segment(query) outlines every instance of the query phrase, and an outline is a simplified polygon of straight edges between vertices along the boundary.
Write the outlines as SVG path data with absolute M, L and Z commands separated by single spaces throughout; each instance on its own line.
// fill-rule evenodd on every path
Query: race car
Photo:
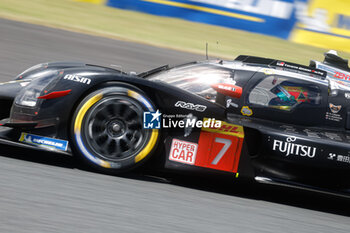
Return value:
M 325 62 L 311 61 L 310 66 L 306 66 L 273 59 L 242 55 L 232 61 L 210 60 L 189 63 L 174 67 L 164 66 L 139 74 L 123 72 L 112 68 L 80 63 L 60 62 L 36 65 L 17 76 L 15 80 L 0 84 L 1 120 L 0 143 L 73 155 L 93 168 L 103 172 L 116 174 L 132 170 L 149 160 L 147 164 L 159 168 L 181 172 L 225 173 L 237 178 L 243 177 L 262 183 L 294 187 L 345 196 L 350 196 L 350 95 L 350 71 L 345 60 L 339 57 L 333 50 L 326 53 Z

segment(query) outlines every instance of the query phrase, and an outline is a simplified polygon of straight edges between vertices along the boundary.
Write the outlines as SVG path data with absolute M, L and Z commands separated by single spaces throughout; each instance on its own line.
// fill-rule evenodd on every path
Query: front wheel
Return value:
M 159 135 L 158 129 L 143 129 L 143 112 L 147 111 L 151 112 L 155 111 L 154 106 L 151 101 L 147 98 L 143 92 L 132 86 L 122 84 L 122 86 L 114 86 L 101 88 L 87 95 L 80 103 L 75 111 L 72 119 L 71 132 L 74 152 L 89 165 L 101 171 L 111 173 L 117 173 L 132 169 L 147 159 L 155 149 Z

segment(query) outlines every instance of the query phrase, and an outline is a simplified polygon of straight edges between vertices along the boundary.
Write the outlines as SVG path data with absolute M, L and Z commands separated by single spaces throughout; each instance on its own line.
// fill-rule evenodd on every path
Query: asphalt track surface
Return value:
M 259 232 L 326 232 L 350 232 L 350 204 L 348 200 L 308 192 L 262 186 L 241 184 L 233 185 L 231 180 L 178 177 L 154 173 L 150 174 L 136 173 L 120 177 L 100 174 L 79 168 L 70 157 L 35 151 L 26 151 L 7 146 L 0 146 L 0 232 L 180 232 L 238 232 L 242 233 Z M 203 58 L 202 56 L 127 42 L 107 39 L 17 22 L 0 19 L 0 76 L 2 81 L 10 80 L 21 71 L 35 64 L 50 61 L 80 61 L 104 65 L 114 64 L 121 66 L 127 71 L 143 71 L 165 63 L 175 64 Z

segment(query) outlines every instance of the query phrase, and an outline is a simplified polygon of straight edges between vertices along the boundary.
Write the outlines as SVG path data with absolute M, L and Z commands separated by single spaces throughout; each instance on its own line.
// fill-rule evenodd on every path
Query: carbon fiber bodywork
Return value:
M 74 113 L 81 101 L 92 92 L 110 86 L 131 86 L 141 90 L 164 116 L 188 116 L 198 119 L 214 118 L 224 122 L 224 129 L 180 128 L 161 127 L 154 162 L 158 166 L 176 171 L 205 172 L 217 172 L 238 175 L 264 183 L 284 185 L 348 196 L 350 189 L 350 155 L 350 132 L 349 102 L 350 90 L 347 86 L 334 86 L 326 71 L 291 63 L 269 59 L 246 56 L 240 56 L 234 61 L 215 61 L 195 62 L 171 68 L 164 66 L 138 75 L 125 73 L 114 69 L 79 63 L 50 63 L 38 65 L 20 74 L 15 81 L 0 85 L 1 116 L 3 128 L 1 132 L 2 143 L 15 143 L 25 146 L 49 149 L 36 145 L 23 144 L 21 139 L 27 135 L 37 135 L 67 142 L 67 148 L 64 153 L 72 154 L 70 132 Z M 228 81 L 243 89 L 240 98 L 234 98 L 223 94 L 219 91 L 191 91 L 197 87 L 194 78 L 188 78 L 186 72 L 202 68 L 229 75 L 219 82 L 224 84 Z M 171 154 L 183 150 L 176 145 L 185 145 L 187 149 L 192 148 L 193 161 L 178 160 Z M 220 156 L 224 159 L 221 165 L 217 156 L 221 153 L 226 142 L 230 142 L 226 151 Z M 274 93 L 279 99 L 267 99 Z M 232 159 L 227 153 L 232 150 Z M 274 88 L 264 88 L 269 84 Z M 53 152 L 62 152 L 56 148 Z M 215 147 L 215 142 L 222 146 Z

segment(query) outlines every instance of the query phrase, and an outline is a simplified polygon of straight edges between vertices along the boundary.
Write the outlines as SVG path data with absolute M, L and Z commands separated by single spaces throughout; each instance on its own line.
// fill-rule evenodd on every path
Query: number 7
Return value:
M 222 158 L 231 145 L 232 143 L 232 141 L 228 139 L 216 137 L 215 140 L 215 142 L 224 144 L 223 148 L 222 148 L 211 163 L 213 165 L 217 165 L 218 163 Z

